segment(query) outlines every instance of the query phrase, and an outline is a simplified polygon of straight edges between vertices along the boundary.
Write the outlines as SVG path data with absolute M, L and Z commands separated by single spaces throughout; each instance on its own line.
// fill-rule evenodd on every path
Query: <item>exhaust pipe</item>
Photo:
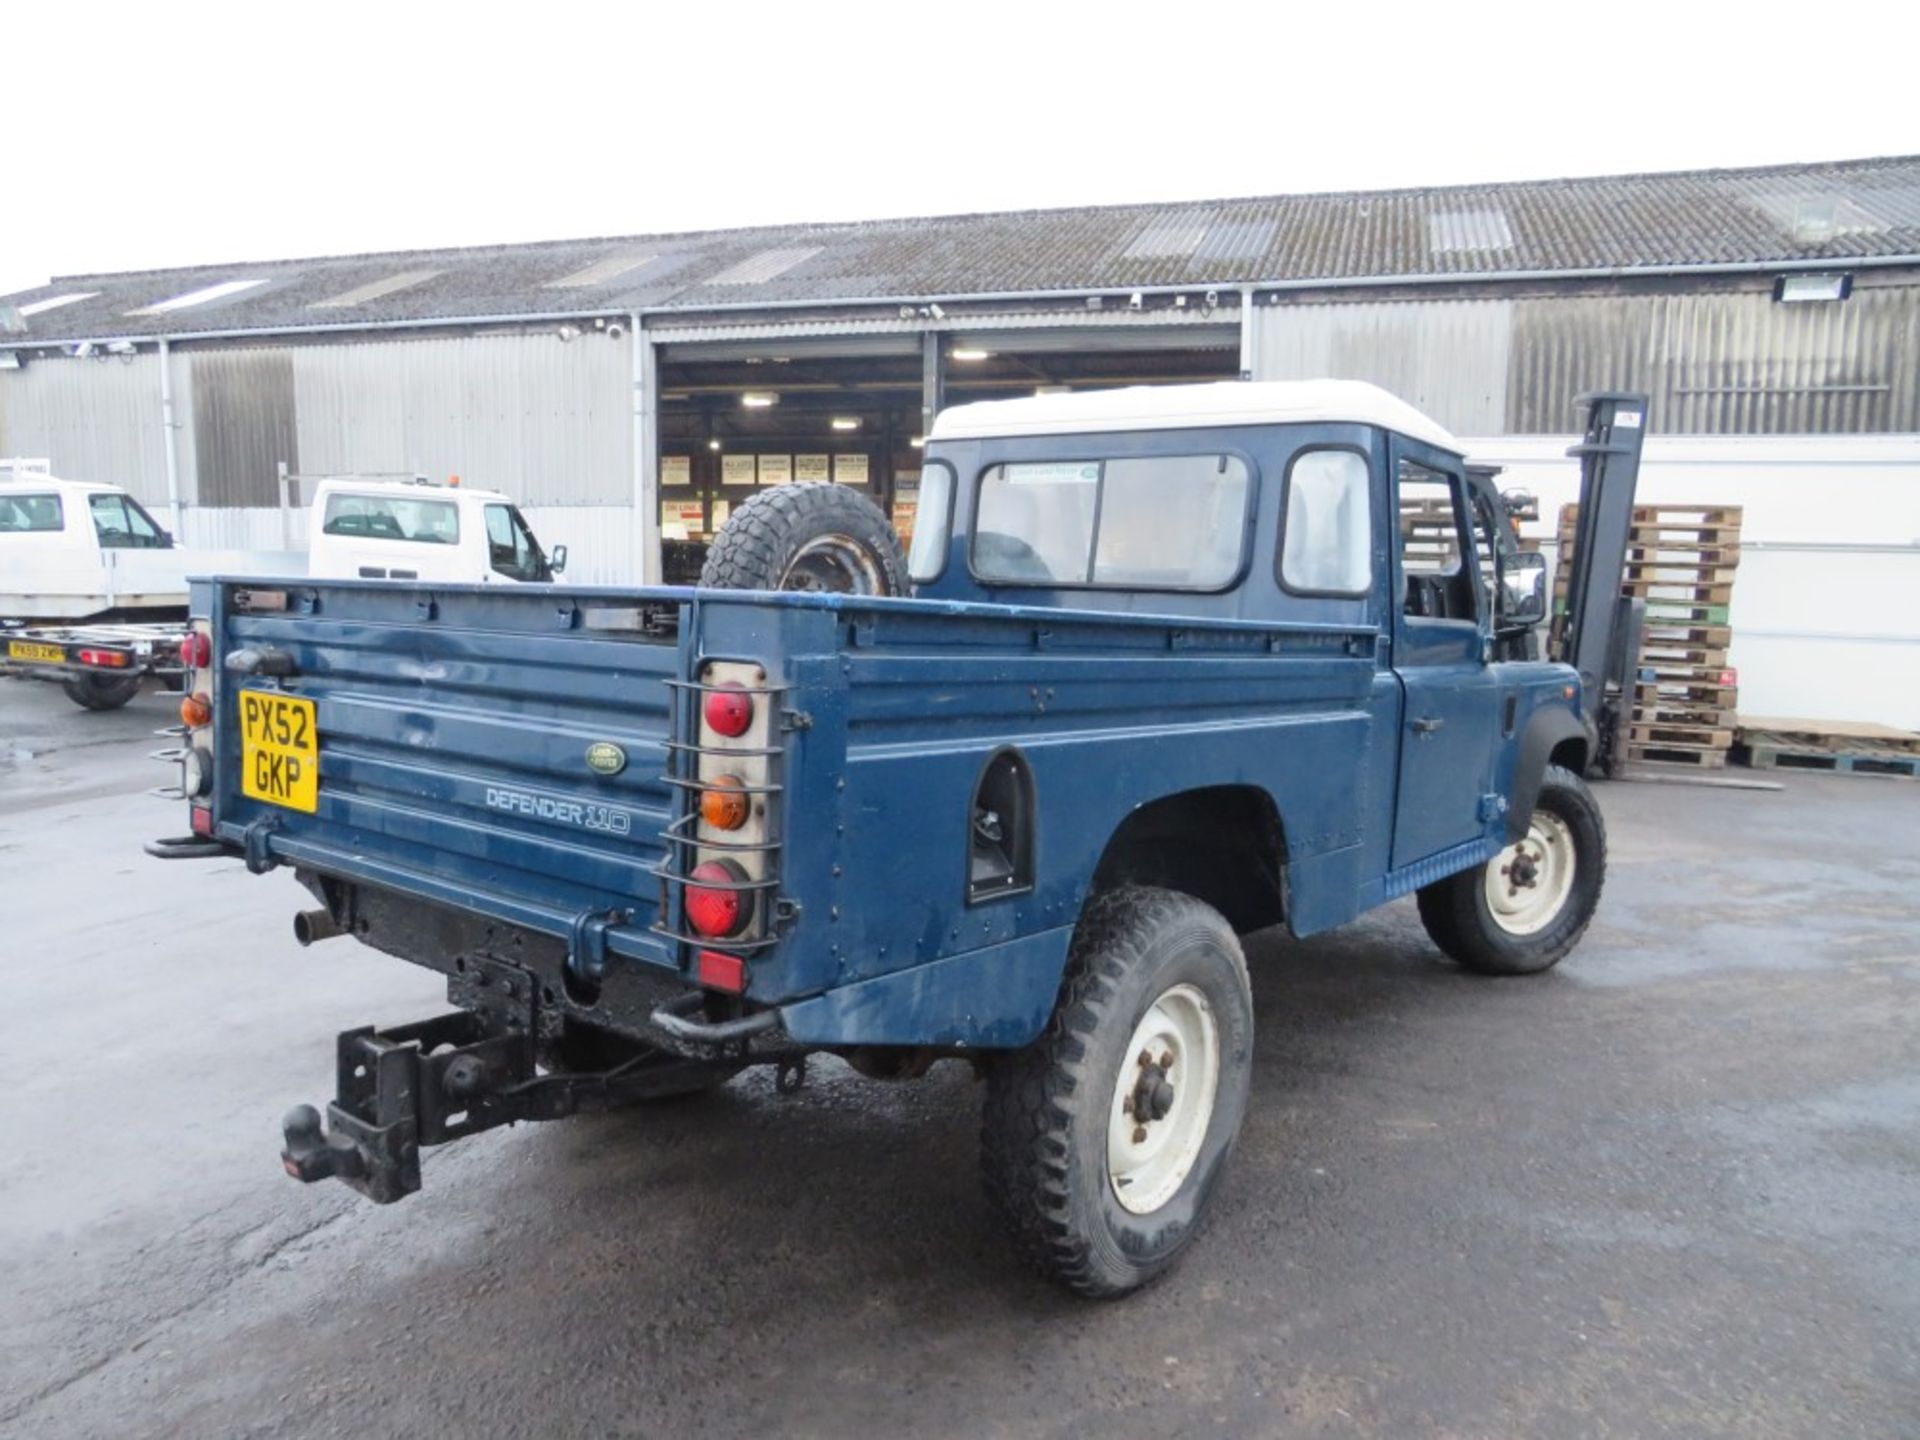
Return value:
M 300 946 L 307 947 L 319 941 L 338 936 L 346 932 L 335 922 L 328 909 L 321 908 L 297 912 L 293 922 L 295 938 Z

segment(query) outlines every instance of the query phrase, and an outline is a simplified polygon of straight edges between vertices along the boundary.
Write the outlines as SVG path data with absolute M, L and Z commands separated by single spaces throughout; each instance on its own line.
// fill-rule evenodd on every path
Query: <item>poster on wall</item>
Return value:
M 722 456 L 721 479 L 724 485 L 752 485 L 756 483 L 756 464 L 755 457 L 751 455 L 729 455 Z
M 691 457 L 686 455 L 663 455 L 660 459 L 660 483 L 664 486 L 687 486 L 691 484 Z
M 921 473 L 917 470 L 902 470 L 895 473 L 894 482 L 895 489 L 892 517 L 894 527 L 904 544 L 910 544 L 917 512 Z
M 831 480 L 831 456 L 824 454 L 805 454 L 794 457 L 794 478 L 798 483 L 822 483 Z
M 833 478 L 836 483 L 865 486 L 869 479 L 868 457 L 864 454 L 842 455 L 833 456 Z
M 794 479 L 792 457 L 787 455 L 762 455 L 758 457 L 758 480 L 761 485 L 790 483 Z
M 662 533 L 665 538 L 684 539 L 703 532 L 705 527 L 704 501 L 696 499 L 668 499 L 662 503 Z
M 712 503 L 712 530 L 715 534 L 724 526 L 730 516 L 731 502 L 723 499 L 715 499 Z

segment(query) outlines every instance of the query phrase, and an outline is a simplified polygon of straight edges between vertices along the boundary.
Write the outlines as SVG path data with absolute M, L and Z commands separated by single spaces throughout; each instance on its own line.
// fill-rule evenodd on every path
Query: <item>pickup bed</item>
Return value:
M 1481 531 L 1501 518 L 1437 426 L 1369 386 L 1194 386 L 1152 424 L 1106 396 L 1070 396 L 949 411 L 931 444 L 914 555 L 917 596 L 221 579 L 195 584 L 189 689 L 207 700 L 211 722 L 189 735 L 192 833 L 149 848 L 165 857 L 238 853 L 254 871 L 291 865 L 319 903 L 295 921 L 302 942 L 343 934 L 448 976 L 453 1015 L 341 1036 L 337 1100 L 289 1115 L 284 1164 L 299 1179 L 341 1178 L 383 1201 L 419 1187 L 419 1148 L 502 1123 L 703 1088 L 757 1062 L 798 1084 L 808 1052 L 833 1051 L 873 1077 L 910 1078 L 943 1057 L 972 1058 L 986 1077 L 988 1187 L 1029 1261 L 1085 1294 L 1127 1291 L 1169 1264 L 1187 1240 L 1248 1101 L 1252 1016 L 1238 934 L 1279 922 L 1306 936 L 1411 892 L 1437 944 L 1469 968 L 1505 974 L 1543 970 L 1572 948 L 1597 903 L 1605 856 L 1598 811 L 1579 777 L 1590 747 L 1574 672 L 1511 642 L 1540 617 L 1542 577 Z

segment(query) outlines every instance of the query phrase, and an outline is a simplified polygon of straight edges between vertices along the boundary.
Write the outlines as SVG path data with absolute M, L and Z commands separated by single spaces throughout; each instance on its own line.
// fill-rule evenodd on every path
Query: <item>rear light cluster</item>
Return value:
M 776 873 L 770 858 L 768 800 L 772 708 L 764 669 L 747 663 L 714 661 L 700 671 L 697 720 L 699 733 L 692 779 L 696 793 L 685 858 L 693 863 L 684 873 L 684 912 L 688 933 L 700 941 L 693 954 L 693 977 L 702 987 L 736 994 L 745 992 L 752 981 L 745 953 L 767 942 L 767 882 Z
M 132 656 L 124 651 L 83 647 L 77 651 L 78 658 L 83 665 L 108 668 L 124 668 L 132 664 Z
M 194 620 L 179 643 L 178 656 L 182 669 L 183 696 L 178 710 L 187 733 L 181 757 L 181 790 L 197 807 L 191 812 L 195 833 L 211 833 L 211 811 L 204 808 L 213 784 L 213 757 L 202 732 L 213 722 L 214 710 L 210 690 L 200 687 L 210 684 L 211 676 L 200 673 L 210 669 L 212 656 L 211 634 L 205 621 Z

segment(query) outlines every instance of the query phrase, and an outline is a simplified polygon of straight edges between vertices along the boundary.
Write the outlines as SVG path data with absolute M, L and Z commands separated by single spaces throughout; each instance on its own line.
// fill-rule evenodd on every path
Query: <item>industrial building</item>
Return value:
M 1755 169 L 779 227 L 68 276 L 0 301 L 0 455 L 47 457 L 60 475 L 126 484 L 192 544 L 278 547 L 284 533 L 279 472 L 455 475 L 514 494 L 543 538 L 570 546 L 573 580 L 611 583 L 658 577 L 659 535 L 708 533 L 757 485 L 818 478 L 863 486 L 910 527 L 921 435 L 942 405 L 1038 390 L 1206 379 L 1340 377 L 1376 381 L 1425 410 L 1555 506 L 1573 480 L 1562 456 L 1582 390 L 1642 388 L 1654 397 L 1643 495 L 1747 507 L 1738 648 L 1746 702 L 1760 711 L 1920 725 L 1920 628 L 1908 612 L 1920 570 L 1920 157 Z

